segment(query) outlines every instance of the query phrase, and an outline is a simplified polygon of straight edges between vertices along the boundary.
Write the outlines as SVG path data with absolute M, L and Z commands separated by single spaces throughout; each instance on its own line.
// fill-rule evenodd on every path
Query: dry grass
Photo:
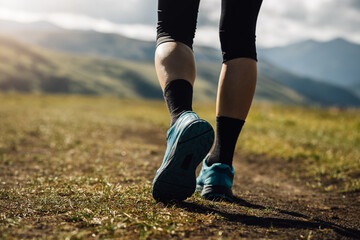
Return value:
M 240 237 L 241 231 L 228 231 L 218 228 L 228 220 L 218 209 L 227 208 L 232 212 L 252 217 L 275 216 L 280 213 L 275 209 L 252 208 L 229 203 L 204 201 L 196 194 L 185 203 L 166 206 L 153 200 L 151 196 L 151 182 L 157 168 L 160 164 L 165 146 L 165 133 L 169 121 L 165 105 L 161 102 L 73 96 L 52 96 L 5 94 L 0 96 L 0 239 L 23 238 L 50 239 L 115 238 L 177 238 L 206 236 L 214 239 Z M 252 111 L 238 147 L 243 154 L 262 154 L 267 157 L 281 157 L 286 165 L 294 162 L 301 168 L 292 173 L 297 176 L 310 178 L 310 183 L 329 190 L 359 191 L 360 152 L 358 148 L 360 141 L 360 112 L 354 110 L 340 111 L 283 107 L 265 104 L 256 104 Z M 214 105 L 199 104 L 194 107 L 201 116 L 212 122 Z M 261 234 L 268 237 L 277 232 L 270 221 Z

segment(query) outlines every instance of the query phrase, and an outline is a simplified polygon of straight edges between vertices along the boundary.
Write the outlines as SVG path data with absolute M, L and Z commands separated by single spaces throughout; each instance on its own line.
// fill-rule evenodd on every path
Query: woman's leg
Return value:
M 188 46 L 181 42 L 165 42 L 160 45 L 156 48 L 155 57 L 155 66 L 159 82 L 162 89 L 164 91 L 167 84 L 177 79 L 182 79 L 187 81 L 193 86 L 195 79 L 196 75 L 196 71 L 194 55 L 192 50 Z
M 178 200 L 183 200 L 192 195 L 195 190 L 196 184 L 196 178 L 195 171 L 198 165 L 203 159 L 210 149 L 213 143 L 214 133 L 211 125 L 204 120 L 200 119 L 192 110 L 192 103 L 193 85 L 196 73 L 194 56 L 192 50 L 193 39 L 195 31 L 199 0 L 159 0 L 159 12 L 157 47 L 155 55 L 155 63 L 157 73 L 171 117 L 171 127 L 167 134 L 167 147 L 162 164 L 158 170 L 153 181 L 153 188 L 152 193 L 154 198 L 159 201 Z
M 192 111 L 193 85 L 195 80 L 196 72 L 194 56 L 192 50 L 186 45 L 180 42 L 165 42 L 157 47 L 155 55 L 155 65 L 158 79 L 163 92 L 164 98 L 170 114 L 171 120 L 170 126 L 172 126 L 183 112 Z
M 161 87 L 163 91 L 165 100 L 169 109 L 171 120 L 171 125 L 173 125 L 181 114 L 186 111 L 192 111 L 193 86 L 196 75 L 196 71 L 194 55 L 192 49 L 193 40 L 195 33 L 197 18 L 199 4 L 199 0 L 181 0 L 175 1 L 163 0 L 159 0 L 158 5 L 157 47 L 155 54 L 155 65 L 158 78 Z
M 233 155 L 238 136 L 239 135 L 248 113 L 252 102 L 255 90 L 257 75 L 257 60 L 255 42 L 255 34 L 257 17 L 262 1 L 260 0 L 246 0 L 242 1 L 226 0 L 222 0 L 222 11 L 220 23 L 220 37 L 224 62 L 220 76 L 218 88 L 216 117 L 216 136 L 215 145 L 207 161 L 209 166 L 215 163 L 223 163 L 232 166 Z
M 208 199 L 220 198 L 233 201 L 232 187 L 234 174 L 234 169 L 232 166 L 233 156 L 237 140 L 248 113 L 254 94 L 257 75 L 255 37 L 255 29 L 257 17 L 261 4 L 262 0 L 222 0 L 222 11 L 220 23 L 220 37 L 223 55 L 223 64 L 218 87 L 216 118 L 216 135 L 215 144 L 212 150 L 205 160 L 197 180 L 197 189 L 201 190 L 201 197 Z
M 217 103 L 216 115 L 219 116 L 229 117 L 242 120 L 245 120 L 251 105 L 255 91 L 257 75 L 257 63 L 254 59 L 248 58 L 238 58 L 227 61 L 223 64 L 220 76 L 218 88 Z

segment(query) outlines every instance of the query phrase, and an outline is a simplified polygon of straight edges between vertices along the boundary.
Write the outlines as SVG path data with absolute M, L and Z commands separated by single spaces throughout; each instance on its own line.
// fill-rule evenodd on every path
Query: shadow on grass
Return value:
M 178 202 L 176 206 L 190 212 L 198 213 L 203 214 L 215 213 L 223 217 L 228 221 L 233 222 L 238 222 L 247 225 L 251 226 L 255 226 L 265 228 L 270 228 L 274 227 L 283 228 L 306 229 L 313 230 L 321 228 L 326 228 L 334 230 L 337 233 L 345 237 L 349 237 L 359 239 L 360 234 L 359 230 L 343 227 L 339 225 L 329 222 L 324 221 L 320 219 L 313 219 L 303 214 L 291 211 L 276 209 L 279 213 L 291 216 L 292 217 L 299 217 L 307 220 L 299 220 L 282 218 L 264 217 L 251 216 L 243 214 L 238 214 L 230 213 L 202 205 L 192 202 Z M 246 207 L 256 209 L 266 209 L 266 207 L 250 203 L 245 200 L 235 197 L 233 204 L 237 204 Z

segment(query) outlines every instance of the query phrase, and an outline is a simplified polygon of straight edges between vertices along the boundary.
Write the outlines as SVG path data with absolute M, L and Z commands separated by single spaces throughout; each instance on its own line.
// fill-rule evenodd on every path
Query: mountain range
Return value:
M 341 38 L 337 38 L 330 41 L 322 42 L 311 40 L 291 44 L 287 46 L 264 49 L 259 49 L 259 57 L 260 61 L 266 61 L 270 62 L 277 67 L 297 75 L 298 76 L 310 80 L 316 79 L 317 83 L 320 82 L 327 83 L 333 86 L 341 87 L 360 97 L 360 45 L 353 43 Z M 280 79 L 284 76 L 280 76 L 276 79 Z M 324 87 L 323 92 L 328 91 Z
M 29 46 L 6 37 L 0 37 L 0 90 L 5 91 L 36 92 L 55 93 L 90 94 L 112 95 L 121 97 L 132 98 L 139 98 L 158 99 L 162 98 L 162 93 L 158 84 L 153 63 L 126 60 L 122 59 L 107 59 L 95 57 L 72 55 L 51 51 Z M 297 104 L 305 104 L 307 101 L 298 94 L 290 89 L 262 75 L 259 78 L 258 90 L 256 95 L 259 100 L 268 100 L 269 96 L 273 101 Z M 204 101 L 214 101 L 216 94 L 217 77 L 220 71 L 219 64 L 202 62 L 198 65 L 198 78 L 195 87 L 195 100 Z
M 114 34 L 108 34 L 90 31 L 65 30 L 46 22 L 27 24 L 4 21 L 0 21 L 0 44 L 0 70 L 0 90 L 15 90 L 29 92 L 36 91 L 47 92 L 91 94 L 109 94 L 124 97 L 163 98 L 157 82 L 153 64 L 154 48 L 154 42 L 141 41 Z M 258 83 L 255 98 L 257 100 L 272 101 L 290 104 L 330 106 L 360 106 L 360 100 L 354 93 L 345 86 L 329 81 L 314 79 L 306 74 L 292 73 L 267 56 L 269 49 L 259 49 L 260 58 Z M 193 49 L 198 63 L 197 68 L 198 77 L 195 87 L 195 100 L 214 100 L 216 95 L 216 87 L 221 64 L 221 54 L 219 50 L 207 47 L 198 46 Z M 351 84 L 357 85 L 354 81 L 350 80 Z
M 283 47 L 278 47 L 266 49 L 261 49 L 260 54 L 260 58 L 266 59 L 276 65 L 293 73 L 317 79 L 323 82 L 331 83 L 335 85 L 341 86 L 352 89 L 360 84 L 360 45 L 353 43 L 341 38 L 337 38 L 327 42 L 322 42 L 311 40 L 309 40 L 293 44 Z

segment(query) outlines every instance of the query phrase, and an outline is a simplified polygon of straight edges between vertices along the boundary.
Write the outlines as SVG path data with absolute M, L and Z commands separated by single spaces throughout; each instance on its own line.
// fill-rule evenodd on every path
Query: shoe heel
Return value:
M 201 197 L 208 200 L 225 200 L 231 202 L 233 202 L 233 194 L 231 188 L 230 188 L 223 186 L 216 186 L 206 185 L 208 186 L 204 186 L 201 193 Z
M 168 183 L 159 181 L 153 186 L 153 190 L 152 193 L 153 197 L 156 201 L 167 202 L 171 201 L 172 200 L 182 201 L 189 197 L 194 193 L 195 189 L 184 187 L 186 186 L 181 186 Z

